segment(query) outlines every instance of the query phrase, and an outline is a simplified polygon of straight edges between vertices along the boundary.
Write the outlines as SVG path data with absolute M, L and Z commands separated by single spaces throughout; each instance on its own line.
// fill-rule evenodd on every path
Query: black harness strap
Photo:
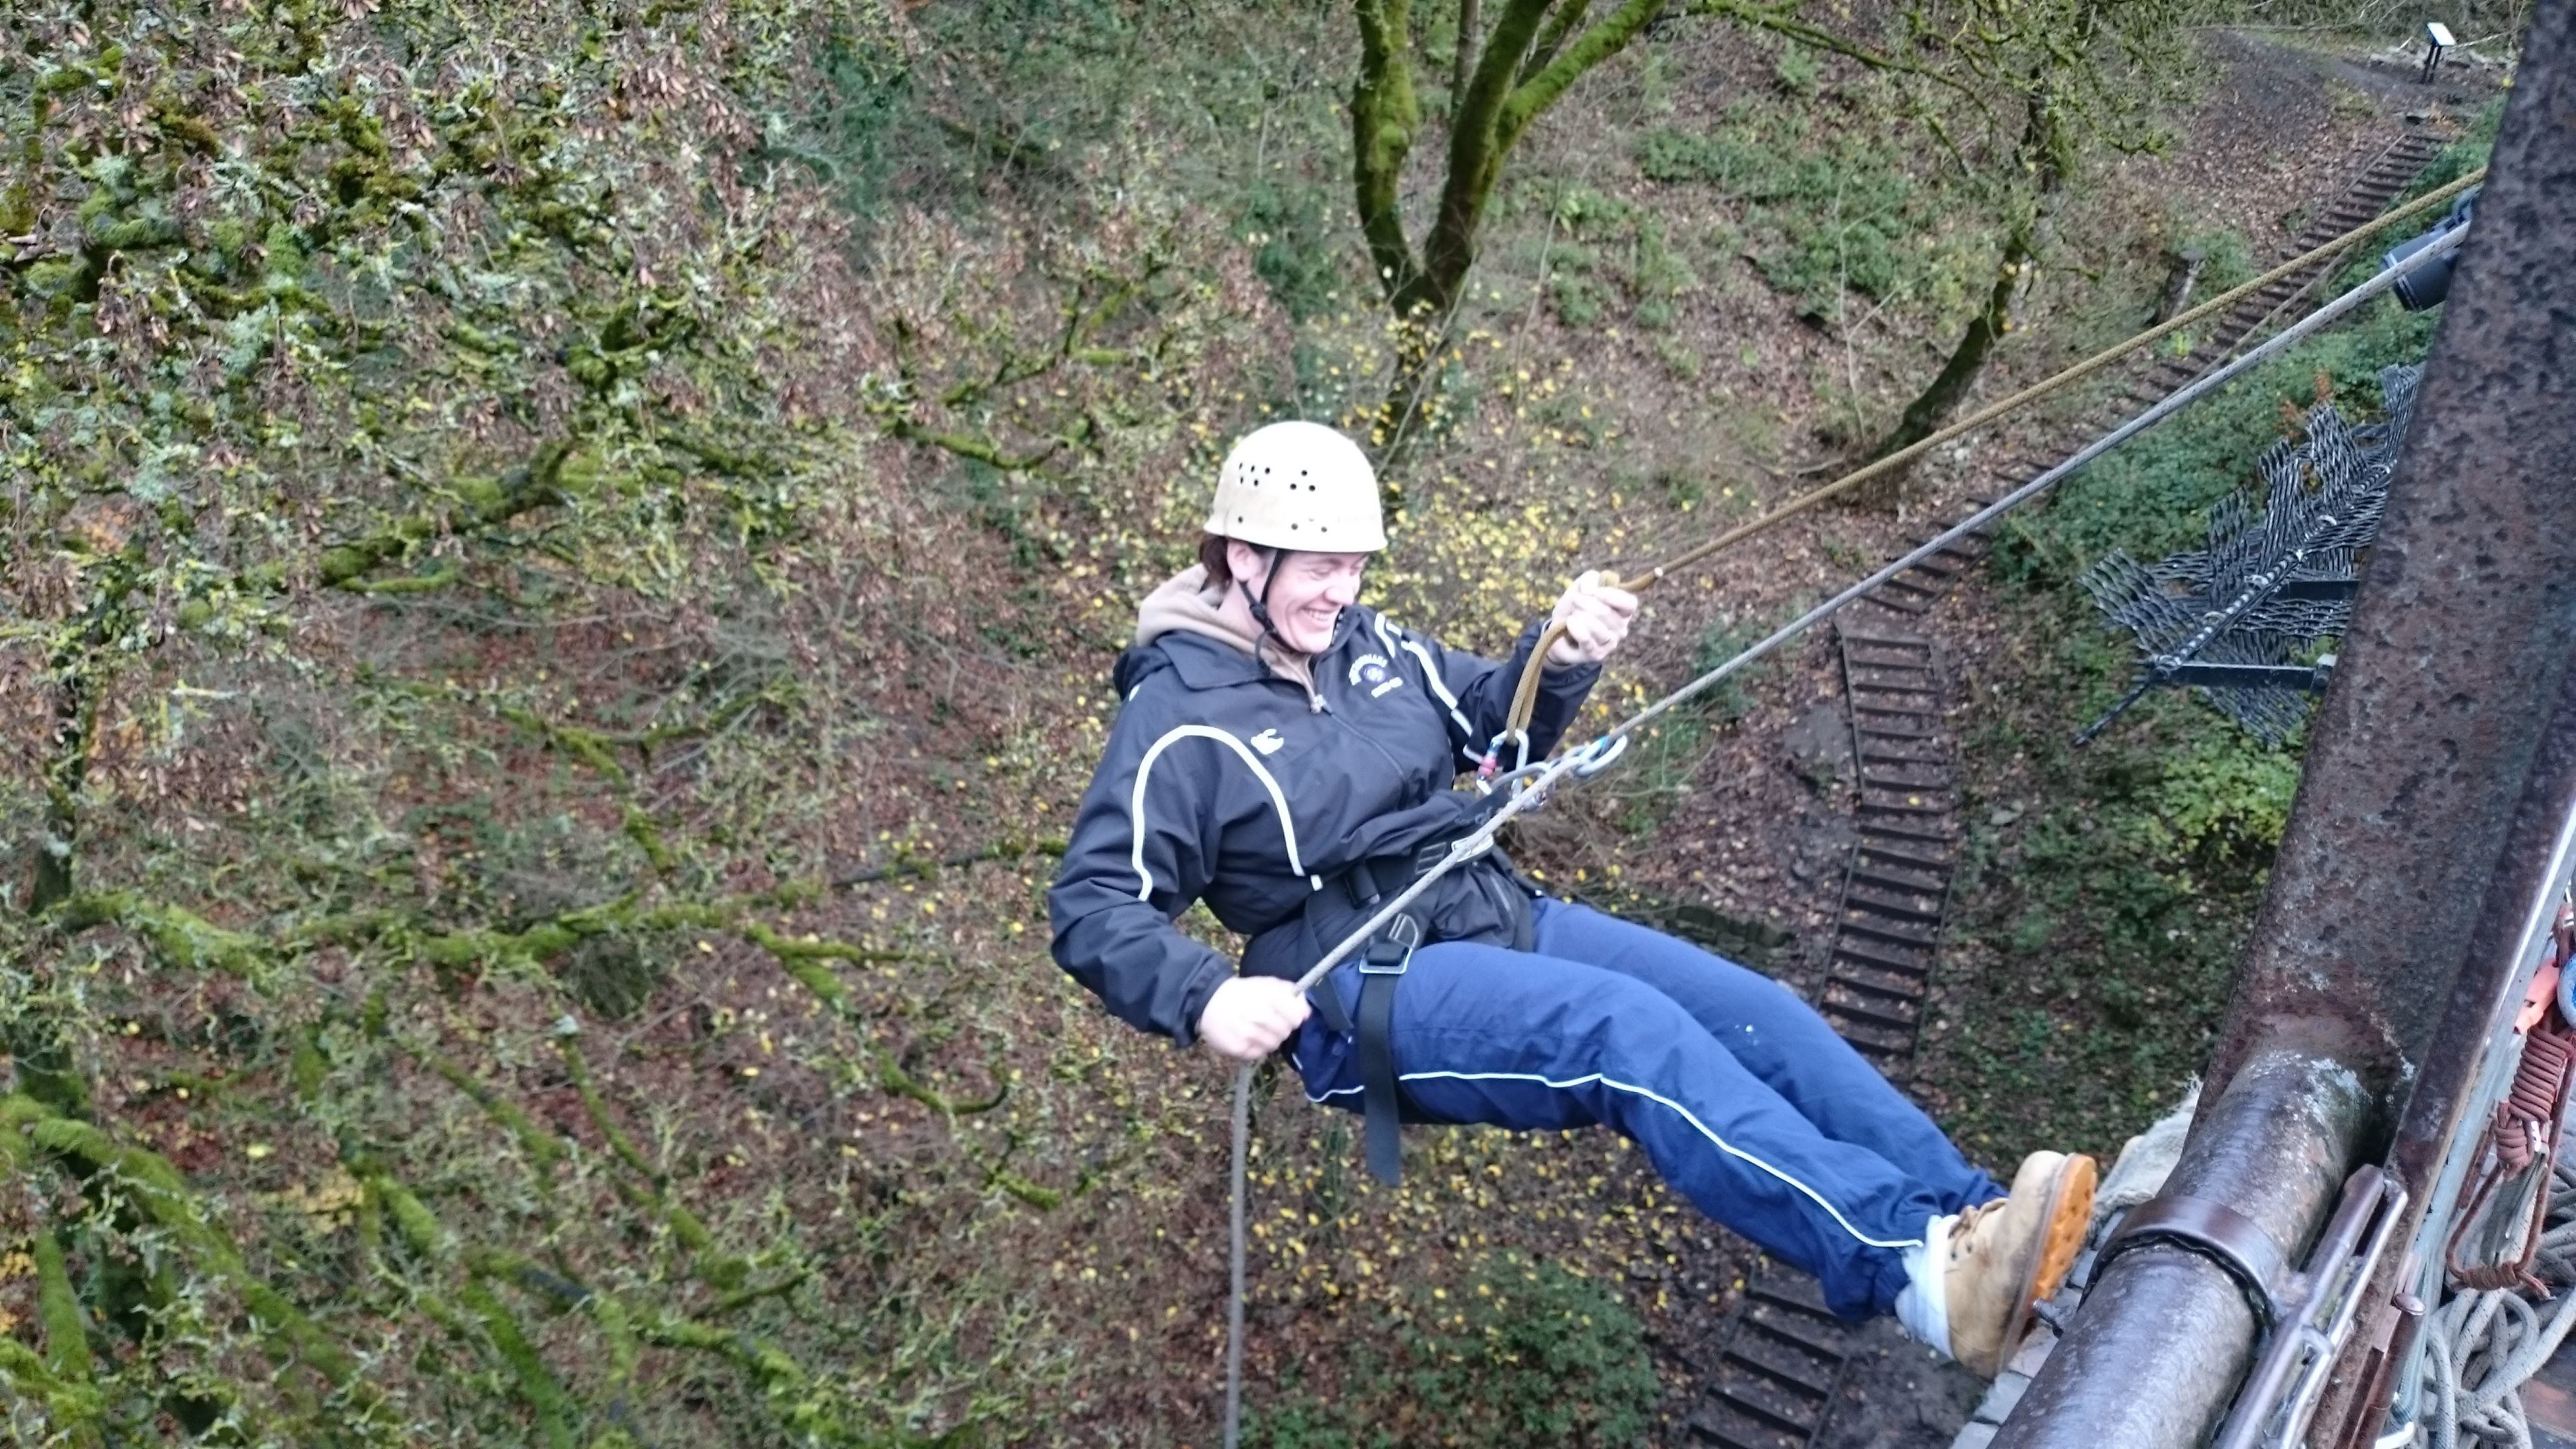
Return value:
M 1355 1020 L 1345 1013 L 1338 996 L 1328 986 L 1315 994 L 1320 1015 L 1329 1029 L 1353 1036 L 1363 1090 L 1365 1159 L 1372 1174 L 1392 1187 L 1401 1181 L 1401 1093 L 1389 1038 L 1397 983 L 1407 970 L 1412 954 L 1424 943 L 1426 930 L 1421 912 L 1409 909 L 1393 918 L 1366 947 L 1355 966 L 1362 979 Z M 1445 856 L 1449 842 L 1444 839 L 1424 844 L 1410 856 L 1382 857 L 1357 862 L 1342 875 L 1341 884 L 1353 905 L 1364 910 L 1401 891 Z
M 1363 1088 L 1365 1158 L 1371 1174 L 1391 1187 L 1401 1183 L 1401 1100 L 1389 1037 L 1396 987 L 1423 935 L 1419 918 L 1408 912 L 1395 917 L 1368 946 L 1357 967 L 1361 978 L 1357 1017 L 1356 1048 Z
M 1402 1090 L 1389 1036 L 1397 987 L 1415 951 L 1431 938 L 1426 909 L 1418 903 L 1390 919 L 1352 964 L 1361 977 L 1356 1012 L 1346 1010 L 1340 996 L 1327 984 L 1309 993 L 1317 1015 L 1329 1030 L 1352 1038 L 1363 1095 L 1365 1160 L 1371 1173 L 1390 1186 L 1400 1183 Z M 1335 879 L 1350 908 L 1367 913 L 1439 865 L 1458 836 L 1449 835 L 1420 844 L 1410 853 L 1367 858 L 1343 869 Z M 1492 884 L 1509 925 L 1506 939 L 1514 950 L 1531 949 L 1532 918 L 1524 896 L 1518 903 L 1507 897 L 1518 888 L 1502 876 Z

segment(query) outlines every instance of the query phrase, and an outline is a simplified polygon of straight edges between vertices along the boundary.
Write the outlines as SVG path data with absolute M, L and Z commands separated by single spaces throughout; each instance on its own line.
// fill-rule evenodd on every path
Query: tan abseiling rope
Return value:
M 1775 527 L 1866 482 L 1900 468 L 1934 448 L 2074 384 L 2147 345 L 2201 321 L 2368 238 L 2446 202 L 2483 180 L 2487 169 L 2481 167 L 2215 297 L 1980 410 L 1970 416 L 1690 548 L 1630 580 L 1606 569 L 1599 574 L 1604 585 L 1639 592 L 1723 549 Z M 1504 737 L 1525 733 L 1534 710 L 1539 680 L 1548 651 L 1567 632 L 1560 621 L 1547 627 L 1517 683 Z

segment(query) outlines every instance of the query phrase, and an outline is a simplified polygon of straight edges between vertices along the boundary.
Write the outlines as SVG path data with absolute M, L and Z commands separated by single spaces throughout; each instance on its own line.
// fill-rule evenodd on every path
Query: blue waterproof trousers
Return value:
M 1537 900 L 1534 953 L 1453 941 L 1419 949 L 1395 991 L 1389 1043 L 1409 1119 L 1546 1130 L 1605 1123 L 1641 1145 L 1664 1178 L 1713 1219 L 1819 1279 L 1827 1303 L 1846 1318 L 1890 1311 L 1907 1281 L 1900 1254 L 1920 1242 L 1928 1220 L 2003 1195 L 1993 1178 L 1968 1164 L 1943 1134 L 1797 996 L 1775 981 L 1660 933 L 1578 905 Z M 1292 1052 L 1311 1099 L 1358 1110 L 1362 1089 L 1352 1037 L 1329 1030 L 1317 1016 L 1302 1028 Z M 1359 974 L 1339 969 L 1324 982 L 1355 1015 Z

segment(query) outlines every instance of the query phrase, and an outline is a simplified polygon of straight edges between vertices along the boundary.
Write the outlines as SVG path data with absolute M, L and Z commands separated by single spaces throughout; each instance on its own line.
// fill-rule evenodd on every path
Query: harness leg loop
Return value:
M 1361 979 L 1356 1025 L 1356 1051 L 1363 1087 L 1365 1159 L 1371 1174 L 1390 1187 L 1401 1183 L 1400 1097 L 1389 1037 L 1396 988 L 1423 936 L 1419 919 L 1408 913 L 1396 916 L 1367 949 L 1357 966 Z

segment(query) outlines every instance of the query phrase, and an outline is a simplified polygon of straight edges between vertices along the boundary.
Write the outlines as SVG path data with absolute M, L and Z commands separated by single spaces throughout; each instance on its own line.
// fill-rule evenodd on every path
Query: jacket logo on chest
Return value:
M 1348 683 L 1355 688 L 1366 687 L 1371 698 L 1382 696 L 1403 685 L 1403 680 L 1385 656 L 1368 652 L 1355 659 L 1348 669 Z
M 1264 756 L 1274 755 L 1283 748 L 1285 741 L 1276 728 L 1267 728 L 1251 737 L 1250 744 Z

